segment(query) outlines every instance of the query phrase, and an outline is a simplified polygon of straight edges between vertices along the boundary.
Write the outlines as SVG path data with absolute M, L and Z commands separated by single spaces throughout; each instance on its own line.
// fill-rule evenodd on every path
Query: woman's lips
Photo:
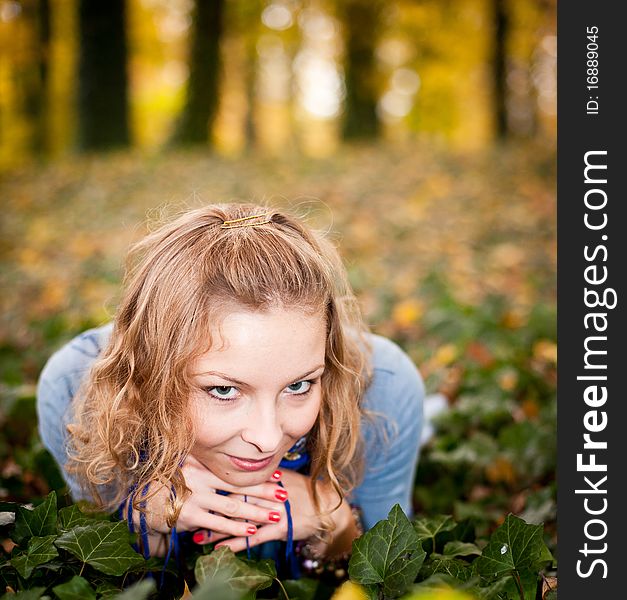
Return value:
M 252 459 L 232 456 L 233 455 L 227 455 L 233 464 L 239 469 L 247 471 L 258 471 L 263 469 L 267 467 L 271 463 L 274 458 L 274 456 L 259 460 Z

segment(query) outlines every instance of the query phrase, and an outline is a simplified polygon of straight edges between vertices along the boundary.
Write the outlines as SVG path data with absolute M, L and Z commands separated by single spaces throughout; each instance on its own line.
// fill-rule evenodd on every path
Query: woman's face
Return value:
M 322 314 L 311 315 L 299 309 L 273 308 L 267 311 L 253 312 L 242 308 L 228 314 L 222 322 L 220 333 L 213 336 L 213 348 L 195 361 L 192 367 L 194 386 L 192 401 L 196 426 L 196 440 L 191 454 L 225 482 L 240 486 L 257 484 L 268 480 L 287 450 L 314 426 L 321 404 L 321 379 L 325 364 L 326 325 Z

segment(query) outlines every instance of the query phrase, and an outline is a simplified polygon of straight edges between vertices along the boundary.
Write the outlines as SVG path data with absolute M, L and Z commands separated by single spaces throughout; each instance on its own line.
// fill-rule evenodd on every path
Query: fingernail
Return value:
M 272 475 L 271 477 L 275 480 L 277 480 L 277 481 L 281 479 L 282 473 L 280 470 L 276 470 Z
M 205 539 L 205 535 L 202 531 L 198 531 L 194 533 L 193 538 L 192 538 L 194 543 L 199 544 L 203 543 Z
M 250 536 L 251 535 L 255 534 L 257 530 L 256 527 L 252 526 L 251 526 L 247 528 L 247 532 Z
M 282 502 L 284 502 L 287 500 L 288 494 L 286 490 L 284 489 L 280 489 L 280 488 L 275 491 L 275 498 Z
M 269 514 L 269 520 L 276 523 L 277 522 L 279 522 L 281 518 L 280 513 L 275 511 L 271 511 Z

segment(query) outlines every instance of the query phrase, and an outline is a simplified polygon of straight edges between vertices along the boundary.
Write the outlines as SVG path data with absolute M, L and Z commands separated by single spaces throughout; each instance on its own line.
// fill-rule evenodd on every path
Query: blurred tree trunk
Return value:
M 245 42 L 246 54 L 245 87 L 247 100 L 245 120 L 245 133 L 246 143 L 248 147 L 255 147 L 257 140 L 257 136 L 255 122 L 255 107 L 257 72 L 258 56 L 257 45 L 259 38 L 259 25 L 261 21 L 262 8 L 261 3 L 246 1 L 249 8 L 243 18 L 245 27 L 243 33 Z
M 50 0 L 30 0 L 23 3 L 23 14 L 32 29 L 32 35 L 34 54 L 27 67 L 19 71 L 20 84 L 23 88 L 25 116 L 30 126 L 31 132 L 29 142 L 31 151 L 35 154 L 45 154 L 48 150 L 47 124 L 50 40 Z
M 507 71 L 507 42 L 509 31 L 509 16 L 507 12 L 506 0 L 492 0 L 492 15 L 494 27 L 492 71 L 494 107 L 494 114 L 495 134 L 498 139 L 505 139 L 509 134 L 507 107 L 507 89 L 506 85 Z
M 181 146 L 201 144 L 206 144 L 209 139 L 209 133 L 217 112 L 219 97 L 220 67 L 220 41 L 223 29 L 224 0 L 196 0 L 194 4 L 191 46 L 189 61 L 189 77 L 187 85 L 185 105 L 175 128 L 171 143 Z
M 348 140 L 353 139 L 375 137 L 380 133 L 380 126 L 376 111 L 377 102 L 375 50 L 382 13 L 380 0 L 347 0 L 343 4 L 343 19 L 346 36 L 345 80 L 346 84 L 345 118 L 343 126 L 343 137 Z
M 128 113 L 127 45 L 125 28 L 126 16 L 125 0 L 79 0 L 79 10 L 80 50 L 78 103 L 79 113 L 79 147 L 84 150 L 99 150 L 128 145 L 130 141 Z

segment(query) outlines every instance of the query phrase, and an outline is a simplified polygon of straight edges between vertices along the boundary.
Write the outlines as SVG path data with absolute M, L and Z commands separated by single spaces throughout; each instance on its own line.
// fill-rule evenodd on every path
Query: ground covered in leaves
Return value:
M 128 153 L 72 159 L 3 175 L 0 183 L 4 207 L 0 222 L 0 285 L 2 289 L 0 331 L 0 501 L 39 502 L 53 489 L 59 492 L 59 505 L 67 504 L 59 474 L 38 441 L 33 399 L 37 376 L 47 357 L 56 347 L 86 327 L 106 322 L 114 311 L 126 248 L 146 231 L 146 221 L 169 216 L 183 208 L 216 201 L 267 201 L 306 215 L 311 224 L 328 232 L 339 246 L 368 323 L 374 331 L 397 341 L 418 364 L 430 392 L 445 392 L 452 408 L 438 420 L 437 434 L 422 452 L 415 490 L 416 514 L 427 519 L 445 513 L 456 523 L 469 521 L 484 545 L 512 512 L 531 526 L 544 523 L 543 541 L 555 555 L 555 395 L 556 373 L 555 276 L 555 178 L 553 149 L 525 145 L 500 147 L 484 153 L 466 154 L 419 144 L 404 146 L 366 146 L 343 149 L 335 158 L 314 161 L 296 157 L 275 160 L 254 155 L 233 161 L 203 152 L 151 155 Z M 59 552 L 59 541 L 40 542 L 48 552 Z M 473 554 L 451 557 L 470 565 Z M 25 558 L 22 570 L 34 564 Z

